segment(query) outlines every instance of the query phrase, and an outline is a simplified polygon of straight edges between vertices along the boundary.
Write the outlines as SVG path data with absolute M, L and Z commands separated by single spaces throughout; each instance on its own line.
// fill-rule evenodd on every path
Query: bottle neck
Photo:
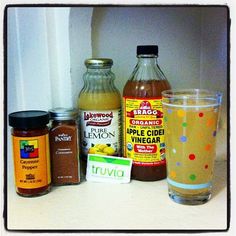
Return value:
M 165 76 L 161 70 L 157 63 L 157 56 L 155 55 L 147 55 L 141 54 L 143 55 L 138 55 L 138 61 L 134 70 L 129 80 L 134 81 L 145 81 L 160 80 L 164 80 L 166 79 Z
M 104 93 L 107 92 L 117 92 L 117 89 L 115 88 L 114 81 L 115 77 L 112 71 L 111 72 L 111 67 L 87 67 L 87 71 L 84 75 L 84 86 L 81 92 L 100 92 Z
M 104 68 L 88 67 L 87 70 L 88 73 L 93 73 L 91 74 L 96 73 L 96 74 L 99 73 L 110 73 L 111 72 L 111 68 L 109 67 Z
M 138 58 L 138 65 L 141 66 L 154 66 L 154 68 L 157 64 L 157 56 L 151 55 L 139 55 Z
M 155 55 L 139 55 L 138 57 L 138 61 L 134 70 L 132 74 L 131 75 L 130 80 L 135 81 L 145 81 L 160 80 L 164 80 L 166 79 L 165 76 L 161 70 L 157 63 L 157 56 Z

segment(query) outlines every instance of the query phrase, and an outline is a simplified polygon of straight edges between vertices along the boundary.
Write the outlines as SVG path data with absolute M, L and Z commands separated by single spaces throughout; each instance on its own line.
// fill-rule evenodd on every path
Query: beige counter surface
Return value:
M 106 230 L 173 230 L 199 229 L 201 230 L 216 229 L 224 230 L 227 226 L 227 171 L 226 162 L 222 161 L 217 161 L 215 167 L 214 188 L 212 198 L 208 203 L 198 206 L 188 206 L 176 204 L 168 198 L 166 180 L 151 182 L 142 182 L 132 180 L 130 184 L 107 184 L 101 183 L 83 182 L 79 185 L 69 186 L 54 187 L 50 193 L 40 197 L 32 198 L 24 198 L 17 195 L 10 179 L 8 184 L 7 219 L 8 230 L 29 230 L 33 229 L 44 230 L 95 230 L 99 229 Z

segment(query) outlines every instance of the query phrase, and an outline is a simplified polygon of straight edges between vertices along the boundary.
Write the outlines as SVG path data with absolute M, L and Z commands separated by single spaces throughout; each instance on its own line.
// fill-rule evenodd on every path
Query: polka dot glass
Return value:
M 193 89 L 189 90 L 171 90 L 162 92 L 163 100 L 162 99 L 163 108 L 166 148 L 167 170 L 168 175 L 167 178 L 170 198 L 179 203 L 191 205 L 201 204 L 210 199 L 211 193 L 214 162 L 216 151 L 217 125 L 222 94 L 218 92 L 214 92 L 206 90 Z

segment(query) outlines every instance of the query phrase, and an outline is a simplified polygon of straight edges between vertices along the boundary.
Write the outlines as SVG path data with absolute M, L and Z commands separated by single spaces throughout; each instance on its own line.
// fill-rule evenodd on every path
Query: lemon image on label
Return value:
M 104 150 L 102 151 L 108 155 L 114 155 L 115 152 L 114 148 L 110 147 L 107 147 L 103 149 Z
M 90 154 L 97 154 L 98 151 L 99 153 L 99 149 L 95 147 L 91 147 L 88 152 Z
M 102 151 L 108 146 L 105 144 L 96 144 L 95 147 L 96 147 L 101 151 Z
M 109 155 L 111 156 L 115 154 L 115 149 L 108 144 L 109 145 L 105 144 L 97 144 L 93 146 L 88 150 L 89 155 L 90 154 L 94 154 Z

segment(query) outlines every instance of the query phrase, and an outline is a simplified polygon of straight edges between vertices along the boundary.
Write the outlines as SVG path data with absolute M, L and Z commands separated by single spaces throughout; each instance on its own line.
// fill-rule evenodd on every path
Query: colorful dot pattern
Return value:
M 175 171 L 171 171 L 170 173 L 170 177 L 174 179 L 176 178 L 176 172 Z
M 181 166 L 181 162 L 176 162 L 177 167 L 178 166 Z
M 190 160 L 195 160 L 195 154 L 190 154 L 189 157 Z
M 191 174 L 189 177 L 189 178 L 191 181 L 195 181 L 196 179 L 196 175 L 195 174 Z
M 184 117 L 186 112 L 183 110 L 179 110 L 178 109 L 177 114 L 179 117 Z
M 184 143 L 185 142 L 187 142 L 187 137 L 185 136 L 181 136 L 180 139 L 180 141 Z
M 205 147 L 206 152 L 207 151 L 210 151 L 212 147 L 212 145 L 211 144 L 207 144 Z
M 180 109 L 173 107 L 164 108 L 165 129 L 171 134 L 166 136 L 166 143 L 168 147 L 167 152 L 167 166 L 169 178 L 184 184 L 199 184 L 211 181 L 215 150 L 217 130 L 216 132 L 218 116 L 218 109 L 212 108 L 208 108 L 200 110 L 196 110 Z
M 200 118 L 204 116 L 204 113 L 200 112 L 199 115 Z

